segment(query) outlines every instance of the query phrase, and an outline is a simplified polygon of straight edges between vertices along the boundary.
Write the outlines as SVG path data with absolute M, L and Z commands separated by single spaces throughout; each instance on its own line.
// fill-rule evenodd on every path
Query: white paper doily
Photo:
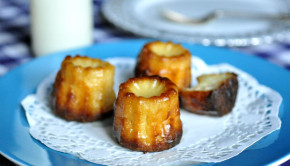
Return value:
M 32 94 L 26 97 L 22 102 L 30 128 L 30 133 L 33 137 L 52 149 L 73 155 L 85 160 L 95 163 L 107 165 L 179 165 L 192 164 L 198 162 L 221 162 L 237 155 L 245 149 L 265 136 L 280 128 L 281 122 L 278 116 L 279 107 L 282 101 L 282 97 L 275 91 L 263 85 L 261 85 L 250 75 L 228 64 L 221 64 L 209 66 L 204 63 L 201 59 L 193 56 L 192 59 L 192 72 L 193 84 L 196 84 L 196 76 L 205 73 L 215 73 L 229 71 L 237 73 L 239 82 L 239 89 L 235 107 L 231 113 L 222 117 L 211 117 L 194 114 L 181 109 L 181 118 L 183 125 L 183 135 L 180 144 L 170 149 L 161 152 L 147 153 L 137 152 L 129 150 L 120 146 L 112 136 L 112 118 L 97 122 L 86 123 L 70 122 L 66 121 L 55 116 L 50 107 L 50 96 L 55 76 L 54 72 L 44 80 L 39 86 L 37 90 L 37 94 Z M 136 60 L 131 58 L 111 58 L 106 60 L 116 66 L 115 83 L 114 88 L 117 94 L 119 85 L 133 75 Z

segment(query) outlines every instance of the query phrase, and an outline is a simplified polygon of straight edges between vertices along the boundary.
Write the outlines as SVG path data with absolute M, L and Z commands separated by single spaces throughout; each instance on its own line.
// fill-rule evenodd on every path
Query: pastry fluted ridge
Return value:
M 74 57 L 68 56 L 63 60 L 61 65 L 61 69 L 58 71 L 53 88 L 53 105 L 55 114 L 67 120 L 71 121 L 75 121 L 86 122 L 98 120 L 108 116 L 108 115 L 112 114 L 113 109 L 113 105 L 115 101 L 116 97 L 115 93 L 113 89 L 114 81 L 115 67 L 109 63 L 101 60 L 92 58 L 85 56 L 80 56 L 78 55 Z
M 158 75 L 162 77 L 166 77 L 176 84 L 179 89 L 188 88 L 191 83 L 191 55 L 189 51 L 180 44 L 177 44 L 170 42 L 153 41 L 148 43 L 144 45 L 138 56 L 137 62 L 135 70 L 135 76 L 147 76 Z
M 160 151 L 171 148 L 179 143 L 182 136 L 182 124 L 180 118 L 180 112 L 177 86 L 167 78 L 162 78 L 158 76 L 143 76 L 129 79 L 127 82 L 120 84 L 119 91 L 115 106 L 114 121 L 113 127 L 114 135 L 122 146 L 136 151 L 151 152 Z

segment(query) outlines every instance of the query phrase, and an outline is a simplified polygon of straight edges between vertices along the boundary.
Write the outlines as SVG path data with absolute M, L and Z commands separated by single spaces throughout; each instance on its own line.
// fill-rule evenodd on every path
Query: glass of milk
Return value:
M 68 49 L 76 48 L 89 45 L 93 43 L 93 4 L 92 0 L 30 0 L 31 22 L 32 48 L 35 55 L 39 56 L 51 53 Z

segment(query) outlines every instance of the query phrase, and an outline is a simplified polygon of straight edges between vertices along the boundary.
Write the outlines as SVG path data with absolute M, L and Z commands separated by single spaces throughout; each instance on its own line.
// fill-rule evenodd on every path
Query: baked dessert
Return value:
M 226 72 L 227 73 L 213 74 L 208 74 L 202 75 L 197 78 L 198 83 L 199 84 L 192 88 L 183 89 L 185 90 L 180 91 L 181 104 L 183 108 L 194 113 L 201 114 L 217 116 L 221 116 L 231 112 L 235 104 L 238 88 L 238 81 L 236 73 Z
M 113 128 L 114 134 L 120 144 L 125 147 L 135 151 L 151 152 L 160 151 L 171 148 L 179 143 L 182 136 L 182 124 L 180 118 L 180 112 L 178 94 L 178 90 L 175 84 L 171 82 L 168 78 L 162 78 L 158 76 L 146 76 L 142 77 L 130 78 L 128 81 L 120 85 L 117 100 L 115 106 L 115 111 Z
M 58 72 L 56 78 L 53 88 L 53 105 L 55 114 L 67 120 L 72 121 L 76 121 L 85 122 L 94 121 L 105 117 L 112 113 L 113 109 L 113 104 L 115 101 L 116 97 L 115 93 L 113 89 L 114 79 L 115 67 L 107 62 L 98 59 L 94 59 L 84 56 L 85 57 L 77 56 L 73 57 L 67 56 L 61 64 L 61 68 Z
M 188 88 L 191 82 L 191 56 L 190 52 L 179 44 L 175 44 L 171 42 L 153 41 L 155 42 L 150 42 L 145 45 L 144 46 L 138 56 L 137 63 L 135 70 L 135 76 L 141 76 L 148 75 L 146 76 L 158 75 L 162 77 L 166 77 L 176 84 L 179 89 Z

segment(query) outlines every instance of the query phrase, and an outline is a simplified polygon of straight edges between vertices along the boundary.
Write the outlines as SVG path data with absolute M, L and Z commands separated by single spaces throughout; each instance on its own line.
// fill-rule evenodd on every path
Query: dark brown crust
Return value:
M 180 143 L 180 141 L 182 137 L 182 128 L 179 129 L 174 131 L 169 132 L 172 133 L 174 133 L 174 135 L 169 135 L 167 136 L 165 141 L 161 143 L 155 144 L 152 146 L 147 146 L 145 145 L 141 142 L 136 139 L 132 141 L 128 141 L 126 138 L 121 136 L 120 141 L 118 141 L 122 146 L 135 151 L 150 152 L 156 152 L 166 150 L 171 148 Z
M 90 87 L 86 86 L 84 82 L 89 80 L 84 79 L 83 75 L 78 75 L 75 71 L 91 72 L 96 70 L 96 67 L 87 66 L 89 67 L 74 66 L 71 61 L 77 60 L 96 61 L 103 63 L 103 66 L 98 66 L 97 68 L 101 70 L 105 70 L 106 69 L 111 70 L 113 66 L 106 62 L 104 62 L 98 59 L 94 59 L 84 56 L 80 56 L 78 55 L 74 57 L 68 56 L 62 61 L 61 68 L 58 72 L 53 86 L 52 97 L 52 101 L 51 105 L 54 111 L 55 115 L 60 117 L 69 121 L 90 122 L 103 119 L 108 117 L 113 114 L 113 103 L 111 108 L 106 107 L 102 104 L 99 109 L 98 109 L 88 104 L 88 96 L 92 93 Z M 68 88 L 72 85 L 77 85 L 77 91 L 84 94 L 82 97 L 75 95 L 73 91 Z M 83 82 L 79 82 L 75 81 L 76 79 L 80 80 L 81 79 L 86 80 Z M 65 75 L 70 72 L 70 77 L 74 78 L 69 78 Z M 78 104 L 75 104 L 77 100 L 80 101 Z M 73 80 L 68 82 L 68 79 Z M 70 90 L 63 90 L 67 88 Z M 105 99 L 101 100 L 104 102 Z
M 136 77 L 145 76 L 149 76 L 158 75 L 162 77 L 167 77 L 178 86 L 179 89 L 187 88 L 190 86 L 191 82 L 191 55 L 189 51 L 183 47 L 184 51 L 179 55 L 173 56 L 161 56 L 157 55 L 151 50 L 151 46 L 157 43 L 163 43 L 160 41 L 153 41 L 155 42 L 150 42 L 144 45 L 144 46 L 140 52 L 137 59 L 137 63 L 135 69 L 135 75 Z M 168 42 L 166 43 L 173 44 L 172 42 Z M 181 46 L 182 45 L 174 44 L 175 45 Z
M 170 148 L 176 145 L 180 142 L 182 135 L 182 126 L 180 118 L 180 113 L 178 95 L 178 90 L 175 84 L 168 79 L 157 76 L 143 76 L 145 77 L 131 78 L 126 82 L 120 85 L 119 92 L 115 106 L 115 111 L 113 133 L 120 145 L 135 151 L 149 152 L 153 152 L 165 150 Z M 142 132 L 136 127 L 131 128 L 127 130 L 126 124 L 130 121 L 130 123 L 141 123 L 137 120 L 142 118 L 143 114 L 146 114 L 152 118 L 156 118 L 154 114 L 147 114 L 146 110 L 139 111 L 138 108 L 143 109 L 137 106 L 140 100 L 147 102 L 158 103 L 161 105 L 163 100 L 164 101 L 170 100 L 166 103 L 172 103 L 168 106 L 170 110 L 164 110 L 162 109 L 157 111 L 167 116 L 165 119 L 158 119 L 156 123 L 161 124 L 167 120 L 169 131 L 164 132 L 165 136 L 163 136 L 161 141 L 156 138 L 161 136 L 161 134 L 157 132 L 160 129 L 154 127 L 159 127 L 147 123 L 146 126 L 150 126 L 150 131 L 154 131 L 153 138 L 147 138 L 153 141 L 148 144 L 138 137 L 138 132 Z M 166 85 L 166 90 L 159 96 L 155 96 L 145 99 L 141 96 L 137 96 L 133 93 L 129 92 L 128 88 L 136 81 L 143 81 L 147 79 L 153 79 L 157 80 L 162 83 Z M 124 118 L 126 113 L 126 107 L 134 107 L 134 122 L 128 118 Z M 129 130 L 134 134 L 131 135 L 128 134 Z M 150 107 L 151 110 L 155 108 Z
M 211 91 L 196 91 L 182 90 L 180 93 L 180 98 L 182 107 L 191 112 L 199 114 L 215 116 L 222 116 L 227 114 L 232 111 L 233 106 L 234 107 L 237 95 L 238 87 L 238 82 L 237 75 L 233 73 L 229 73 L 233 75 L 232 76 L 232 77 L 221 82 L 218 88 Z
M 72 111 L 68 110 L 69 109 L 63 110 L 59 109 L 55 109 L 54 112 L 56 115 L 60 117 L 69 121 L 87 122 L 93 122 L 91 121 L 101 120 L 112 116 L 113 114 L 113 110 L 102 113 L 92 116 L 91 114 L 87 114 L 87 111 L 80 111 L 82 112 L 77 114 Z M 103 112 L 102 110 L 101 112 Z

